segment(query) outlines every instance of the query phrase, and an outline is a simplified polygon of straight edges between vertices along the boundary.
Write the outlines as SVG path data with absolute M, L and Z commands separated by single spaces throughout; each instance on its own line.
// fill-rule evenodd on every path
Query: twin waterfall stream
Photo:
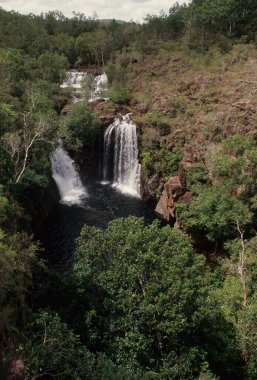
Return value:
M 136 126 L 130 119 L 130 114 L 116 118 L 114 122 L 107 128 L 104 134 L 104 149 L 102 161 L 102 184 L 111 185 L 122 193 L 132 196 L 140 198 L 140 165 L 138 159 L 138 150 Z M 88 195 L 85 185 L 83 185 L 74 162 L 62 146 L 59 146 L 53 153 L 50 158 L 52 166 L 52 174 L 60 193 L 62 203 L 69 205 L 79 205 L 84 203 Z M 74 89 L 72 96 L 74 102 L 81 101 L 76 96 L 76 91 L 81 92 L 83 77 L 88 73 L 83 73 L 71 71 L 68 78 L 62 85 L 63 88 L 70 87 Z M 89 101 L 90 102 L 101 98 L 102 91 L 106 91 L 108 81 L 106 74 L 102 74 L 95 77 Z
M 61 200 L 55 207 L 52 213 L 45 222 L 39 237 L 43 244 L 47 260 L 59 271 L 64 273 L 69 270 L 76 245 L 75 243 L 84 225 L 106 228 L 109 222 L 117 218 L 131 216 L 144 217 L 146 221 L 152 221 L 154 217 L 153 205 L 141 199 L 140 178 L 140 166 L 138 158 L 138 147 L 136 126 L 128 114 L 117 116 L 113 123 L 102 131 L 101 141 L 99 141 L 99 158 L 100 164 L 98 170 L 95 162 L 91 171 L 84 167 L 80 175 L 75 163 L 61 144 L 52 154 L 50 158 L 52 166 L 52 174 L 59 191 Z M 97 76 L 91 97 L 99 97 L 101 84 L 106 87 L 106 77 Z M 73 93 L 72 97 L 77 103 L 76 90 L 80 88 L 80 84 L 76 82 L 84 77 L 78 72 L 72 72 Z

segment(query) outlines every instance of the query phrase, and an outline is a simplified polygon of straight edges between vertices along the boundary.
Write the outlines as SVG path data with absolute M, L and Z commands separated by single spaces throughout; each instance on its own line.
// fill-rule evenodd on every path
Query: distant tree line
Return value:
M 59 11 L 52 11 L 39 15 L 22 15 L 14 11 L 10 12 L 0 9 L 0 21 L 1 25 L 0 46 L 21 50 L 35 58 L 46 53 L 55 53 L 65 56 L 68 60 L 69 64 L 78 66 L 88 64 L 94 64 L 103 65 L 119 51 L 135 43 L 137 47 L 141 46 L 143 50 L 147 48 L 149 40 L 176 40 L 181 39 L 191 47 L 206 50 L 213 44 L 218 44 L 225 50 L 230 46 L 227 40 L 242 39 L 249 41 L 255 40 L 257 28 L 257 6 L 255 0 L 194 0 L 189 4 L 176 4 L 172 6 L 167 14 L 161 11 L 159 15 L 148 15 L 142 25 L 132 22 L 124 23 L 113 20 L 102 22 L 98 18 L 96 14 L 90 17 L 74 12 L 73 18 L 67 18 Z

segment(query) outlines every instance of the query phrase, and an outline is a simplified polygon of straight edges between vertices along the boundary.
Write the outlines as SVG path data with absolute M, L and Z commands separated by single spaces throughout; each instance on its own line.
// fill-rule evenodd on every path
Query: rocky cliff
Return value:
M 141 159 L 143 170 L 144 197 L 150 196 L 155 198 L 157 202 L 156 212 L 159 217 L 173 224 L 176 220 L 176 204 L 188 202 L 194 194 L 187 188 L 186 180 L 188 168 L 194 163 L 208 165 L 206 157 L 210 151 L 217 149 L 225 138 L 233 134 L 252 135 L 257 141 L 257 52 L 255 46 L 238 44 L 229 53 L 222 53 L 216 50 L 211 50 L 205 55 L 177 49 L 164 48 L 150 57 L 139 56 L 135 62 L 130 62 L 127 66 L 127 82 L 132 95 L 131 108 L 135 119 L 141 130 L 140 143 Z M 176 165 L 171 165 L 172 158 L 177 152 L 177 148 L 183 148 L 182 160 Z M 126 61 L 126 55 L 119 57 L 121 63 Z M 164 164 L 166 157 L 169 164 Z

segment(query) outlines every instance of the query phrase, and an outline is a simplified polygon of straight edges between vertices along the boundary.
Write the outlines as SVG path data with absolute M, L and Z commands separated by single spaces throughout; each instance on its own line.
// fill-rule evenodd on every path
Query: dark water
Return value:
M 151 222 L 154 218 L 154 204 L 144 201 L 140 199 L 122 194 L 113 188 L 107 185 L 103 185 L 97 181 L 92 180 L 86 183 L 87 192 L 89 196 L 85 201 L 82 206 L 70 206 L 59 203 L 56 207 L 52 214 L 46 221 L 43 227 L 39 237 L 42 243 L 44 250 L 44 256 L 52 267 L 61 270 L 68 268 L 72 260 L 72 253 L 74 252 L 75 240 L 79 235 L 81 229 L 85 224 L 102 228 L 105 228 L 110 221 L 119 217 L 125 217 L 131 215 L 145 218 L 147 222 Z

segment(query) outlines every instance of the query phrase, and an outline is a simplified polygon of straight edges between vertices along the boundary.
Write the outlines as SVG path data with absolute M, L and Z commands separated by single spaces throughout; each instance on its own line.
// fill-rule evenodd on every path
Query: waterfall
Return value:
M 68 72 L 67 79 L 63 81 L 63 83 L 59 86 L 62 88 L 66 88 L 71 87 L 77 89 L 81 89 L 82 87 L 81 85 L 83 77 L 84 77 L 85 73 L 79 71 L 73 70 L 69 71 Z
M 56 183 L 60 193 L 62 203 L 72 205 L 77 204 L 81 204 L 83 199 L 87 196 L 86 190 L 83 186 L 73 160 L 69 156 L 67 152 L 60 146 L 53 153 L 50 157 L 50 159 L 52 166 L 52 175 Z M 67 73 L 67 77 L 60 86 L 62 88 L 72 88 L 71 95 L 73 103 L 85 100 L 83 97 L 83 81 L 88 80 L 90 85 L 89 92 L 90 94 L 89 103 L 99 99 L 108 99 L 103 97 L 104 93 L 106 93 L 108 84 L 108 79 L 105 73 L 94 77 L 92 74 L 75 70 L 72 70 Z
M 67 72 L 67 77 L 60 86 L 62 88 L 72 88 L 73 90 L 71 94 L 73 102 L 76 102 L 85 100 L 83 97 L 83 81 L 89 78 L 90 86 L 90 95 L 87 102 L 93 102 L 97 100 L 102 99 L 107 100 L 106 93 L 107 95 L 108 80 L 107 75 L 104 73 L 100 75 L 96 75 L 95 77 L 90 73 L 73 70 Z
M 61 198 L 61 202 L 70 205 L 81 204 L 82 200 L 87 196 L 86 190 L 83 186 L 73 160 L 69 156 L 67 152 L 61 147 L 59 147 L 51 154 L 50 158 L 52 166 L 52 176 L 56 183 L 60 193 Z
M 105 132 L 104 137 L 104 147 L 103 170 L 103 178 L 104 182 L 111 182 L 113 186 L 123 192 L 140 198 L 140 165 L 138 159 L 138 151 L 137 140 L 136 125 L 130 119 L 128 114 L 126 115 L 115 119 L 114 123 L 109 126 Z
M 99 75 L 95 77 L 93 84 L 93 86 L 90 99 L 89 98 L 89 102 L 92 102 L 96 100 L 102 99 L 106 100 L 109 99 L 103 96 L 106 95 L 108 87 L 108 79 L 106 74 L 104 73 L 101 75 Z

